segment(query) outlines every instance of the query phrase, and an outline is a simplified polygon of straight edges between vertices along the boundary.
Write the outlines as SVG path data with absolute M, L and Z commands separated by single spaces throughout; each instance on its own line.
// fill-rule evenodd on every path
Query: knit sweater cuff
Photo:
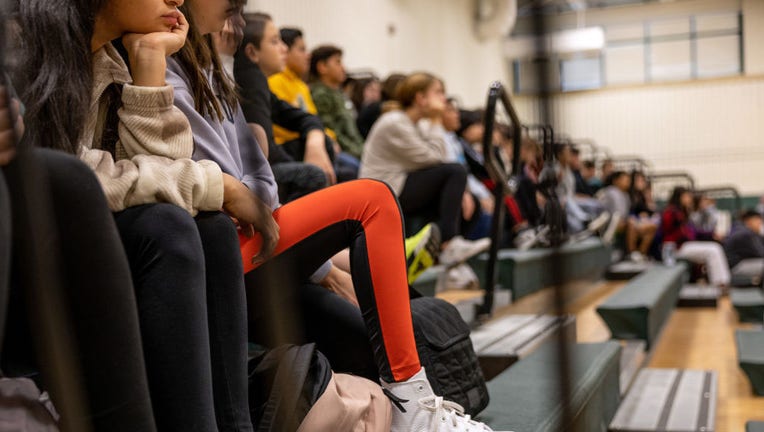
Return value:
M 174 91 L 172 86 L 152 87 L 136 86 L 129 84 L 125 84 L 123 88 L 122 97 L 122 102 L 125 108 L 141 109 L 164 110 L 169 109 L 173 106 L 174 98 Z
M 197 163 L 204 169 L 207 179 L 207 187 L 206 192 L 199 202 L 198 209 L 204 211 L 210 211 L 221 210 L 223 203 L 223 181 L 222 172 L 219 166 L 214 162 L 206 160 L 202 160 Z

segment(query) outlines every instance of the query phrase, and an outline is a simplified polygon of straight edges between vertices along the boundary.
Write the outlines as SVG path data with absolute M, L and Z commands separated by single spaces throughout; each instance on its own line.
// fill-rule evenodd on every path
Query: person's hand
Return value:
M 0 86 L 0 167 L 6 165 L 12 161 L 16 154 L 16 141 L 23 135 L 24 129 L 23 119 L 19 114 L 19 103 L 17 99 L 10 100 L 6 86 Z
M 306 140 L 305 152 L 303 162 L 318 166 L 326 174 L 329 185 L 336 184 L 336 175 L 331 161 L 325 147 L 325 140 L 323 132 L 315 130 L 309 133 Z
M 214 44 L 219 54 L 230 56 L 234 56 L 243 39 L 243 30 L 245 23 L 243 18 L 240 13 L 238 13 L 233 15 L 226 21 L 222 31 L 214 33 L 211 36 Z
M 333 265 L 328 275 L 319 283 L 330 291 L 331 291 L 358 307 L 359 306 L 352 280 L 351 275 Z
M 127 50 L 133 79 L 133 84 L 139 86 L 165 86 L 166 61 L 167 57 L 177 52 L 184 46 L 189 29 L 189 25 L 185 17 L 181 12 L 177 11 L 178 23 L 168 32 L 155 32 L 146 34 L 130 33 L 124 35 L 121 40 Z
M 252 259 L 252 263 L 266 261 L 272 254 L 279 240 L 279 227 L 272 215 L 272 211 L 269 206 L 252 193 L 245 185 L 235 178 L 227 174 L 223 174 L 224 192 L 223 210 L 235 220 L 240 230 L 245 236 L 252 237 L 256 231 L 261 235 L 262 243 L 258 254 Z

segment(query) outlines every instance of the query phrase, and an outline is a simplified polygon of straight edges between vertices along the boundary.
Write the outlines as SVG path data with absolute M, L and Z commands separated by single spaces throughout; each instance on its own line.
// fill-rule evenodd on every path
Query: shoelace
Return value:
M 471 416 L 464 414 L 464 410 L 462 406 L 454 402 L 445 400 L 439 396 L 429 396 L 418 401 L 420 407 L 435 413 L 436 420 L 444 422 L 450 420 L 452 427 L 465 426 L 469 428 L 476 428 L 475 432 L 491 431 L 491 429 L 486 427 L 484 424 L 471 420 Z M 431 422 L 431 432 L 436 432 L 438 429 L 438 422 Z

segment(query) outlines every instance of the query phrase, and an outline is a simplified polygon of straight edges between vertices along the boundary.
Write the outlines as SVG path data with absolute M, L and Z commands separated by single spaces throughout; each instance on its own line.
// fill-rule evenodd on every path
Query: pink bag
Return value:
M 392 416 L 392 410 L 390 401 L 383 393 L 380 385 L 367 379 L 351 375 L 334 373 L 325 391 L 312 407 L 296 432 L 390 432 Z

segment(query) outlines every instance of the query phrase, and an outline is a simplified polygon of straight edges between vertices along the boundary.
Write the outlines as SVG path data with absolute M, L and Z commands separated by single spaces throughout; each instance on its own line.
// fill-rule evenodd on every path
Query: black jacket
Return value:
M 248 123 L 256 123 L 263 127 L 268 138 L 269 160 L 271 164 L 280 162 L 293 161 L 294 159 L 275 143 L 273 132 L 273 124 L 277 125 L 291 131 L 300 133 L 301 140 L 305 140 L 308 133 L 313 130 L 324 130 L 323 125 L 319 117 L 308 113 L 280 99 L 270 91 L 267 79 L 258 66 L 247 59 L 236 58 L 234 66 L 234 76 L 242 98 L 241 104 L 244 116 Z

